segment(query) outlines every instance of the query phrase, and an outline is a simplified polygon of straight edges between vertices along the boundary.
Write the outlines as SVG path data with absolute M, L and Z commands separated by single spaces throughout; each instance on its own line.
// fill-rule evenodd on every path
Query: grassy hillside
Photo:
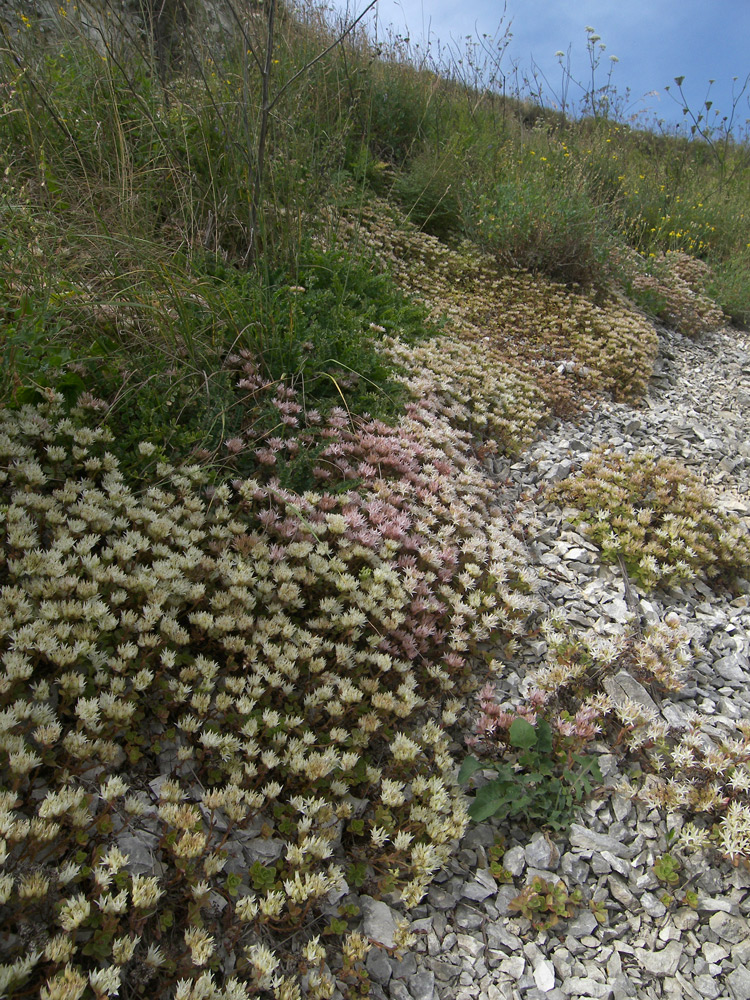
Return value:
M 388 898 L 407 914 L 468 824 L 452 742 L 486 644 L 507 652 L 539 608 L 524 542 L 529 526 L 516 521 L 480 464 L 493 454 L 518 454 L 553 414 L 568 417 L 599 395 L 636 402 L 645 389 L 657 348 L 656 319 L 694 336 L 725 322 L 750 323 L 750 152 L 728 134 L 698 131 L 692 141 L 645 132 L 602 115 L 601 93 L 589 95 L 591 114 L 578 120 L 477 87 L 477 48 L 441 73 L 399 40 L 375 46 L 358 27 L 335 26 L 316 9 L 281 8 L 272 1 L 181 23 L 177 32 L 64 2 L 56 14 L 6 25 L 0 57 L 0 535 L 0 900 L 3 904 L 0 989 L 12 997 L 213 997 L 366 995 L 365 950 L 349 888 Z M 574 722 L 550 751 L 560 783 L 591 738 L 599 701 L 586 701 L 581 679 L 599 655 L 553 630 Z M 685 655 L 683 632 L 669 622 L 658 634 L 607 656 L 640 656 L 655 678 L 671 682 Z M 714 575 L 742 572 L 748 551 L 738 527 L 713 518 L 705 543 Z M 575 780 L 549 815 L 561 827 L 584 788 Z M 739 853 L 725 828 L 717 838 L 728 857 Z M 687 504 L 708 503 L 691 479 Z M 545 784 L 528 817 L 546 809 Z M 394 944 L 411 943 L 406 918 Z

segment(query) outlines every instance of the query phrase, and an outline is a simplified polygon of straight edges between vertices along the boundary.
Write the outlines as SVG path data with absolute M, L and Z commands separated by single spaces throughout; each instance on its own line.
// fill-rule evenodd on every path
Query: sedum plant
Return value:
M 5 990 L 37 991 L 45 998 L 116 995 L 118 989 L 182 997 L 295 997 L 304 972 L 310 997 L 331 997 L 337 975 L 354 976 L 362 947 L 352 938 L 323 950 L 308 928 L 311 918 L 348 891 L 342 858 L 362 868 L 369 891 L 398 891 L 404 910 L 416 905 L 467 825 L 466 809 L 442 725 L 455 723 L 468 648 L 495 632 L 518 633 L 537 600 L 524 552 L 468 451 L 466 436 L 450 428 L 430 398 L 412 406 L 397 428 L 331 413 L 317 467 L 329 492 L 291 493 L 274 478 L 274 463 L 258 461 L 258 477 L 214 486 L 200 466 L 174 468 L 159 460 L 151 472 L 153 485 L 133 487 L 108 449 L 109 430 L 97 424 L 98 402 L 84 395 L 70 413 L 50 390 L 43 406 L 0 411 L 0 886 L 5 947 L 0 972 Z M 143 462 L 159 458 L 152 444 L 140 444 Z M 292 950 L 278 942 L 297 931 Z
M 436 345 L 442 350 L 467 352 L 467 344 L 485 364 L 484 380 L 497 377 L 501 390 L 499 441 L 506 446 L 508 439 L 502 421 L 519 419 L 522 433 L 532 413 L 541 410 L 536 422 L 550 410 L 563 417 L 574 415 L 587 400 L 606 393 L 619 400 L 637 399 L 645 390 L 657 351 L 657 334 L 650 323 L 615 296 L 596 301 L 578 289 L 571 290 L 540 275 L 518 270 L 503 271 L 490 255 L 483 254 L 467 241 L 454 248 L 427 234 L 418 231 L 386 203 L 375 199 L 363 208 L 361 225 L 351 235 L 367 247 L 391 270 L 397 283 L 421 300 L 435 321 L 444 321 L 448 335 Z M 491 402 L 481 391 L 474 360 L 472 377 L 465 385 L 461 370 L 437 370 L 447 397 L 465 402 L 470 410 L 483 414 Z M 509 371 L 525 377 L 508 401 Z M 407 366 L 422 370 L 424 349 L 410 366 L 401 353 L 400 359 Z M 525 442 L 523 432 L 515 443 L 515 451 Z M 439 362 L 428 360 L 430 370 Z
M 509 911 L 517 913 L 530 921 L 535 930 L 542 931 L 555 927 L 561 920 L 572 917 L 583 900 L 581 890 L 577 888 L 570 892 L 563 880 L 549 881 L 540 876 L 535 876 L 529 885 L 509 903 Z
M 549 491 L 549 499 L 575 508 L 574 521 L 586 526 L 588 533 L 600 547 L 604 561 L 612 562 L 622 557 L 631 577 L 645 588 L 670 587 L 695 578 L 730 580 L 746 573 L 750 564 L 750 535 L 737 517 L 718 508 L 714 494 L 701 482 L 697 475 L 675 459 L 640 451 L 627 457 L 621 453 L 599 448 L 578 472 Z
M 657 730 L 646 751 L 646 773 L 636 780 L 628 779 L 622 783 L 620 790 L 668 813 L 681 813 L 685 819 L 679 831 L 675 846 L 683 851 L 692 852 L 713 848 L 734 865 L 747 865 L 750 860 L 750 724 L 745 720 L 738 721 L 736 735 L 717 739 L 710 729 L 710 721 L 695 713 L 686 720 L 684 727 Z
M 621 280 L 629 296 L 644 307 L 647 312 L 658 317 L 670 326 L 692 338 L 722 328 L 726 322 L 722 309 L 706 293 L 706 288 L 714 278 L 708 264 L 699 259 L 678 251 L 652 253 L 646 259 L 634 250 L 618 250 L 615 256 Z

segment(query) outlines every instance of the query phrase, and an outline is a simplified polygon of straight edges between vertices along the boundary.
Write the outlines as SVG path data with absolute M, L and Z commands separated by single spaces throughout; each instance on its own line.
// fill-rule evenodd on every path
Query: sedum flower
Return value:
M 88 986 L 88 979 L 77 971 L 68 963 L 64 969 L 54 977 L 48 980 L 46 984 L 40 991 L 40 1000 L 79 1000 Z
M 29 977 L 40 956 L 35 951 L 27 955 L 18 958 L 10 965 L 0 965 L 0 995 L 9 996 L 11 988 L 23 985 Z
M 326 957 L 326 952 L 325 947 L 321 944 L 319 934 L 309 940 L 302 948 L 303 955 L 309 964 L 315 965 L 324 961 Z
M 387 830 L 377 826 L 373 826 L 370 832 L 370 840 L 374 847 L 382 847 L 390 838 Z
M 184 931 L 184 938 L 185 942 L 191 951 L 191 957 L 194 964 L 198 966 L 205 965 L 213 953 L 215 946 L 215 938 L 207 933 L 204 929 L 191 926 Z
M 91 905 L 85 895 L 82 893 L 64 901 L 61 906 L 58 915 L 58 921 L 63 929 L 67 931 L 73 930 L 80 926 L 90 915 Z
M 235 912 L 241 921 L 248 922 L 254 919 L 257 915 L 259 911 L 258 901 L 255 896 L 250 895 L 239 898 L 235 904 Z
M 104 969 L 93 971 L 89 974 L 89 982 L 98 1000 L 100 998 L 118 995 L 121 983 L 121 970 L 116 966 L 111 966 Z
M 142 939 L 138 936 L 132 938 L 128 936 L 113 939 L 112 950 L 113 959 L 117 965 L 123 965 L 132 959 L 135 949 Z
M 384 777 L 381 784 L 381 801 L 387 806 L 396 807 L 402 805 L 405 801 L 404 784 Z
M 166 959 L 159 945 L 151 943 L 148 948 L 147 953 L 144 959 L 144 963 L 150 967 L 156 969 L 165 964 Z
M 149 909 L 156 904 L 166 890 L 159 887 L 158 877 L 139 875 L 135 874 L 132 878 L 132 885 L 131 889 L 133 906 L 137 909 Z
M 74 943 L 71 937 L 67 933 L 59 934 L 49 939 L 44 950 L 44 958 L 51 963 L 60 964 L 70 961 L 74 948 Z
M 368 952 L 371 948 L 371 944 L 357 931 L 351 931 L 344 939 L 342 943 L 342 948 L 345 962 L 351 965 L 364 960 Z
M 279 961 L 273 951 L 263 944 L 255 944 L 245 949 L 245 954 L 253 967 L 256 977 L 260 984 L 264 983 L 268 981 L 279 964 Z
M 419 745 L 402 733 L 397 733 L 391 742 L 390 749 L 395 760 L 406 762 L 414 761 L 421 751 Z
M 13 889 L 14 879 L 12 875 L 8 874 L 0 875 L 0 905 L 4 905 L 9 899 Z
M 37 871 L 28 875 L 22 876 L 17 888 L 19 899 L 41 899 L 47 894 L 49 887 L 49 879 L 45 877 L 42 871 Z
M 110 803 L 116 799 L 126 794 L 129 789 L 128 783 L 119 776 L 112 776 L 100 786 L 100 794 L 103 800 Z

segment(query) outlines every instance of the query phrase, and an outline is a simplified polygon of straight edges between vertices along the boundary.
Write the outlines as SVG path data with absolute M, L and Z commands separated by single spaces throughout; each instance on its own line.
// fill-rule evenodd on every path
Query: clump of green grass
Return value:
M 462 226 L 461 203 L 463 179 L 450 149 L 437 156 L 428 149 L 411 160 L 407 169 L 398 176 L 394 186 L 394 191 L 409 220 L 427 232 L 443 239 L 460 234 Z
M 714 264 L 712 276 L 708 284 L 709 293 L 735 325 L 744 329 L 750 329 L 750 251 L 746 250 Z
M 108 404 L 104 420 L 114 433 L 113 449 L 126 471 L 138 466 L 136 444 L 143 439 L 158 441 L 164 458 L 178 464 L 198 456 L 225 469 L 225 442 L 242 437 L 258 442 L 279 432 L 279 414 L 271 401 L 279 387 L 288 387 L 303 397 L 306 409 L 325 415 L 334 407 L 345 407 L 351 413 L 393 419 L 405 396 L 394 374 L 398 368 L 377 345 L 384 335 L 398 335 L 410 343 L 430 330 L 424 307 L 410 303 L 385 274 L 345 250 L 326 250 L 310 245 L 303 252 L 293 274 L 280 267 L 266 276 L 206 258 L 187 270 L 187 262 L 173 257 L 171 274 L 156 264 L 107 282 L 99 297 L 82 284 L 70 285 L 66 296 L 54 296 L 40 323 L 37 353 L 20 355 L 14 369 L 15 384 L 9 401 L 16 404 L 42 400 L 46 387 L 63 392 L 71 406 L 85 389 Z M 252 393 L 242 386 L 240 354 L 257 370 L 258 384 Z M 298 461 L 288 483 L 303 489 L 310 486 Z M 77 327 L 77 341 L 54 334 L 52 315 L 59 329 Z M 234 461 L 232 473 L 252 473 L 252 463 Z
M 477 185 L 473 224 L 470 233 L 483 248 L 495 254 L 503 265 L 541 273 L 565 284 L 604 285 L 607 272 L 608 250 L 611 244 L 603 216 L 584 193 L 552 187 L 543 170 L 539 173 L 509 181 L 505 179 L 484 191 Z

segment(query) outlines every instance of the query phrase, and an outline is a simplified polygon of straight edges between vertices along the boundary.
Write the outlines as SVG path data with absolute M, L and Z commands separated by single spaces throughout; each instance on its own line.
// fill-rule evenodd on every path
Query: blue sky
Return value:
M 515 62 L 522 71 L 535 62 L 550 83 L 549 97 L 560 91 L 561 72 L 555 53 L 571 46 L 571 71 L 579 81 L 589 74 L 585 26 L 592 26 L 607 48 L 601 53 L 600 74 L 602 84 L 610 66 L 609 55 L 617 56 L 612 81 L 621 93 L 630 87 L 633 112 L 646 107 L 657 117 L 673 122 L 684 119 L 680 110 L 664 89 L 667 84 L 675 92 L 674 76 L 685 76 L 683 88 L 692 108 L 701 109 L 710 78 L 715 80 L 709 97 L 722 115 L 731 113 L 733 76 L 739 77 L 735 87 L 740 87 L 750 71 L 750 0 L 508 0 L 504 18 L 502 0 L 378 0 L 377 9 L 380 26 L 392 25 L 399 34 L 408 33 L 413 42 L 426 38 L 428 33 L 443 43 L 461 43 L 466 35 L 494 34 L 500 22 L 513 33 L 501 68 L 508 74 Z M 750 117 L 747 90 L 736 111 L 741 124 Z M 366 4 L 361 0 L 355 10 L 362 10 Z M 575 87 L 570 87 L 569 98 L 574 96 Z

